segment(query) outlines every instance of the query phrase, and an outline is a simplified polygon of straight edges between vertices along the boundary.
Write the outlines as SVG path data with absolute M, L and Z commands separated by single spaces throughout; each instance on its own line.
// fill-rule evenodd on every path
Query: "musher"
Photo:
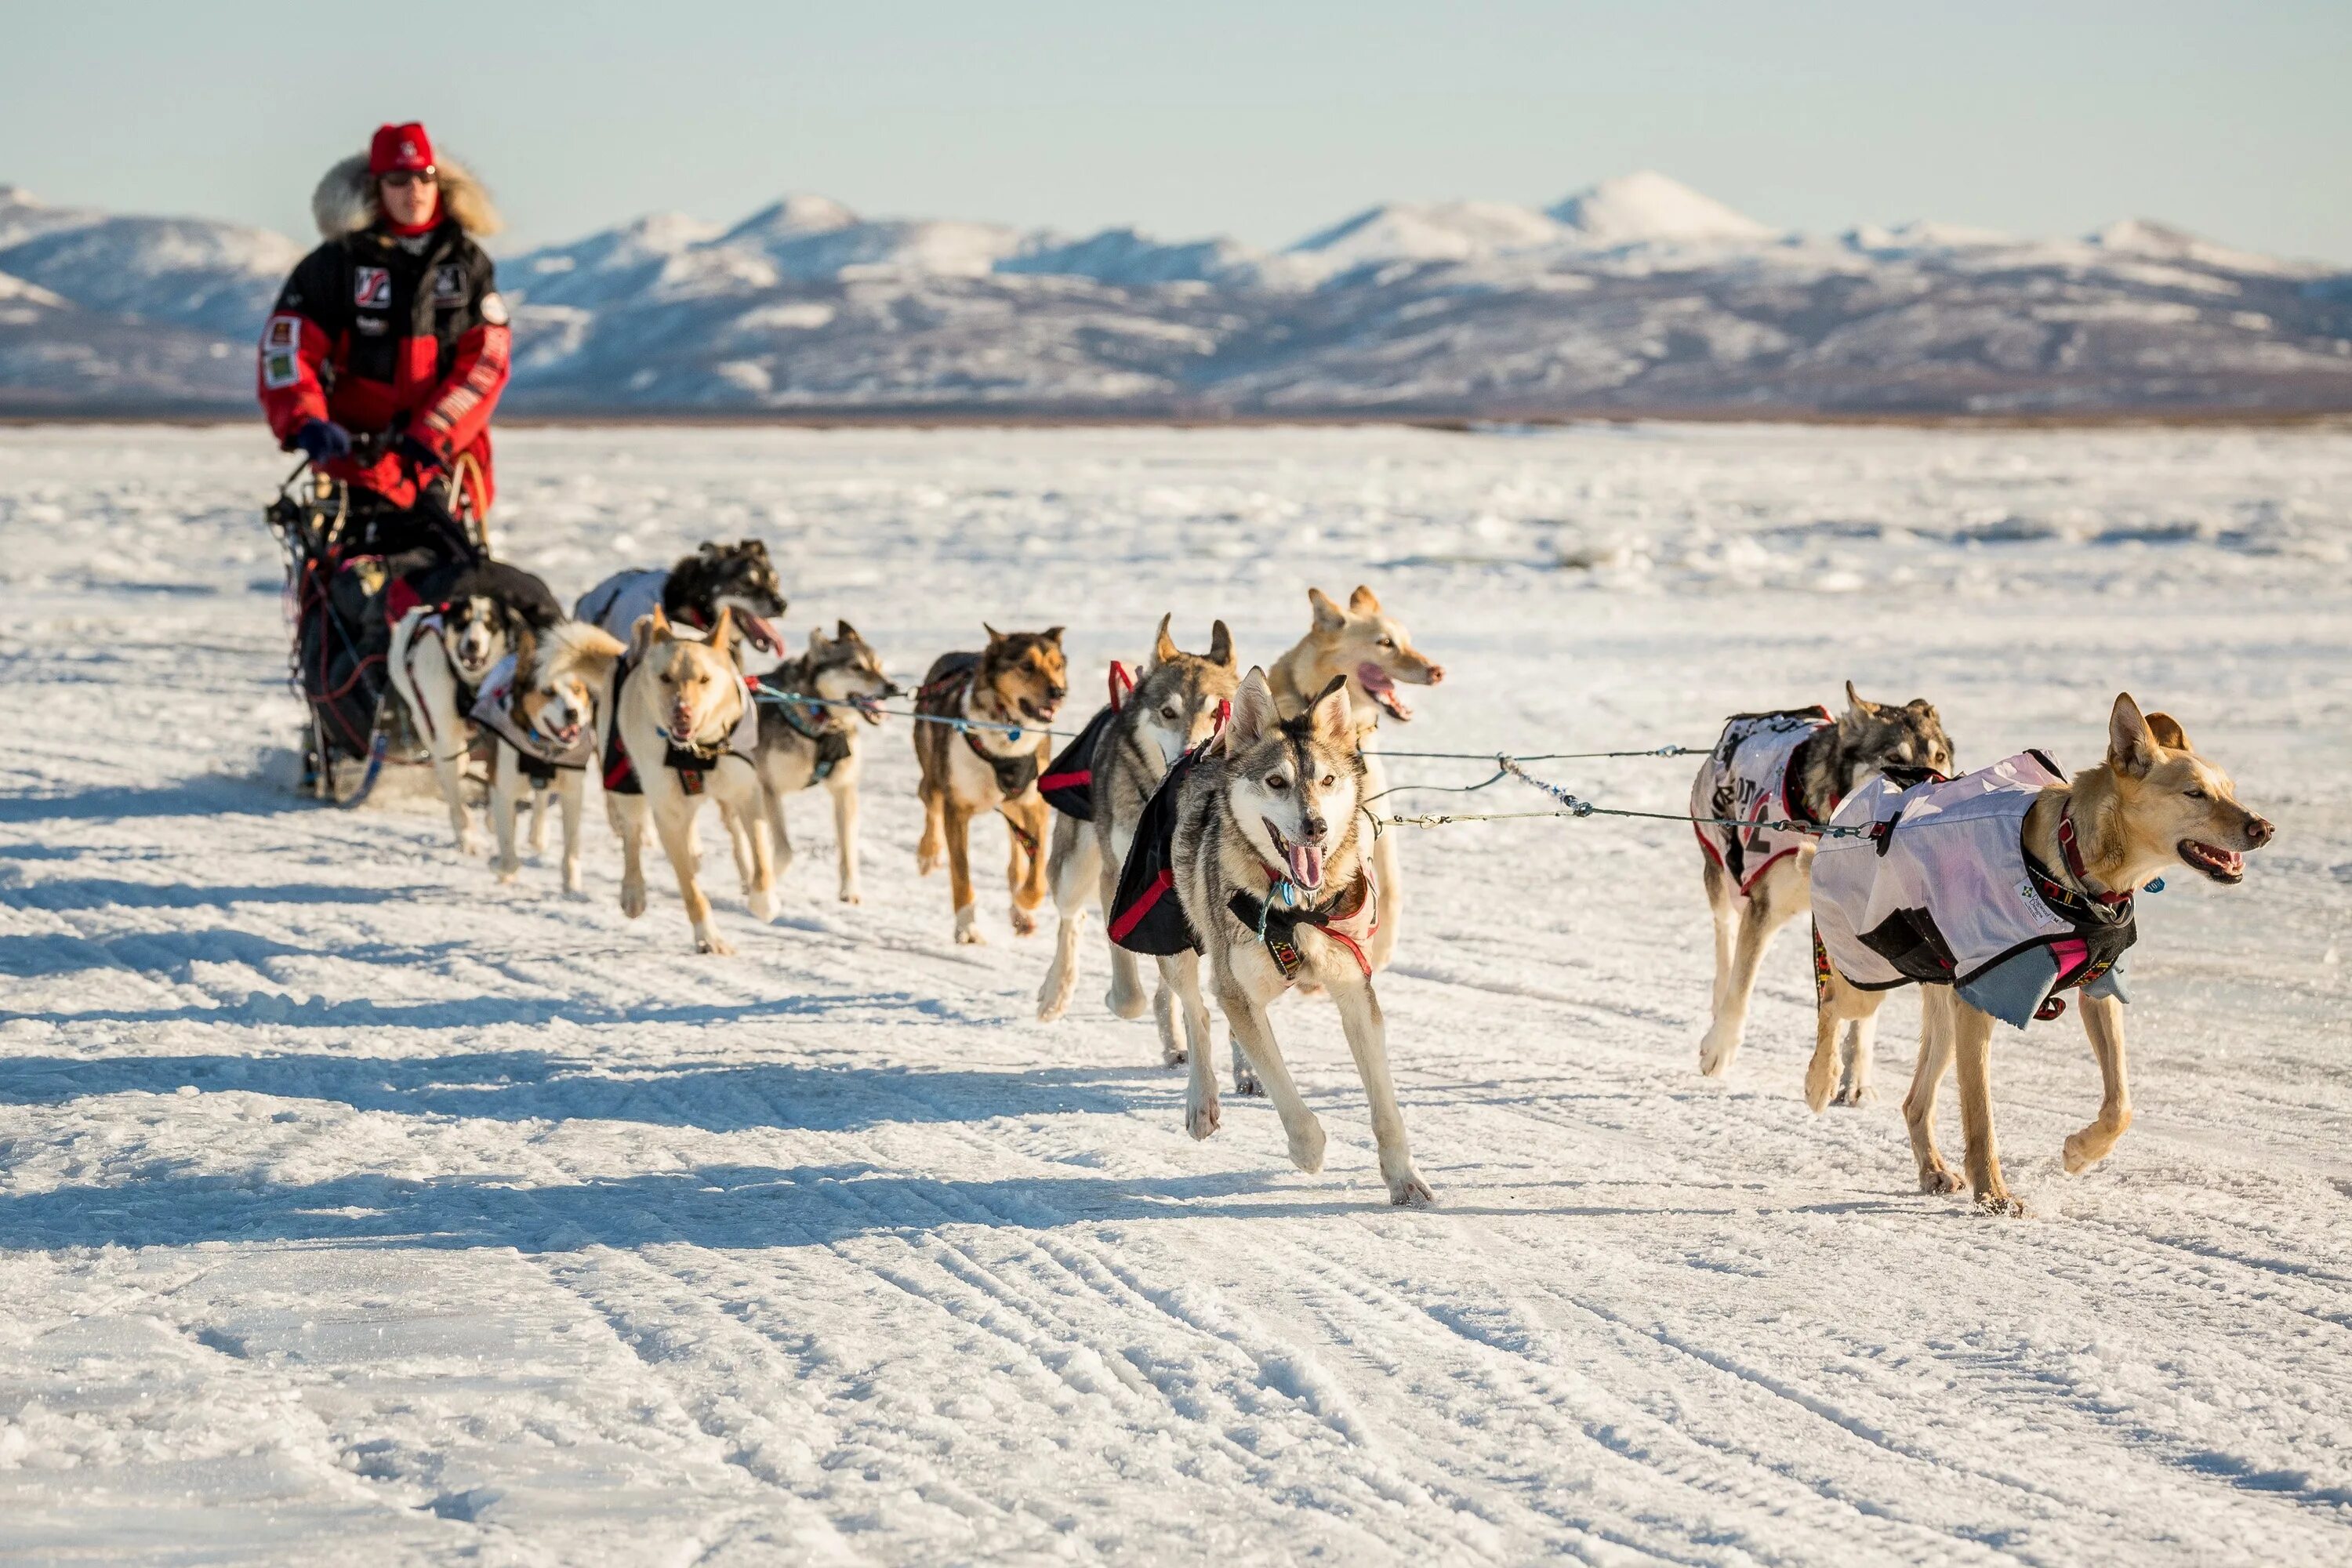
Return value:
M 493 264 L 476 239 L 499 226 L 487 192 L 451 159 L 437 158 L 423 125 L 412 122 L 378 128 L 366 153 L 335 163 L 313 193 L 313 215 L 324 241 L 298 265 L 282 289 L 261 335 L 258 398 L 282 449 L 307 453 L 318 476 L 342 484 L 348 502 L 325 565 L 336 584 L 332 598 L 359 654 L 381 653 L 392 625 L 418 603 L 435 603 L 457 573 L 483 553 L 478 524 L 492 501 L 494 478 L 488 425 L 509 373 L 509 311 L 495 289 Z M 374 557 L 363 573 L 342 569 Z

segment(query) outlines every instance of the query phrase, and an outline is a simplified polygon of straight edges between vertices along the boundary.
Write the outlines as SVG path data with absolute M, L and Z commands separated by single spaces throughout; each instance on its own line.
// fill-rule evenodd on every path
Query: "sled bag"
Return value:
M 378 595 L 369 594 L 360 572 L 310 563 L 301 583 L 297 637 L 298 656 L 304 695 L 317 718 L 319 733 L 332 752 L 354 759 L 366 757 L 388 679 L 383 658 L 386 642 Z
M 1200 949 L 1200 943 L 1182 910 L 1173 885 L 1173 845 L 1181 785 L 1205 752 L 1205 743 L 1177 760 L 1145 806 L 1124 864 L 1108 925 L 1109 938 L 1120 947 L 1139 953 L 1166 956 Z
M 1049 805 L 1079 822 L 1092 820 L 1091 794 L 1094 752 L 1116 715 L 1116 709 L 1107 705 L 1090 720 L 1079 734 L 1051 760 L 1036 785 Z

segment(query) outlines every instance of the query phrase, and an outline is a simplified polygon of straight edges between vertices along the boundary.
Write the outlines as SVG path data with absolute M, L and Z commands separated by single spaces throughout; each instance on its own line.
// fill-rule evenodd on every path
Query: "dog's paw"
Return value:
M 1435 1205 L 1433 1193 L 1416 1170 L 1408 1165 L 1401 1174 L 1386 1177 L 1391 1204 L 1397 1206 L 1424 1207 Z
M 974 926 L 958 925 L 954 933 L 954 940 L 957 944 L 977 946 L 987 945 L 987 938 Z
M 1011 910 L 1010 922 L 1014 934 L 1021 937 L 1027 937 L 1035 934 L 1038 923 L 1033 913 L 1016 907 Z
M 626 918 L 635 919 L 641 917 L 646 911 L 647 905 L 646 892 L 643 886 L 624 884 L 620 896 L 620 908 Z
M 735 952 L 734 947 L 714 931 L 698 934 L 696 941 L 696 950 L 698 953 L 718 956 L 732 956 Z
M 573 882 L 566 885 L 564 889 L 564 896 L 567 900 L 584 902 L 589 900 L 590 896 L 583 885 Z
M 1739 1037 L 1710 1030 L 1701 1042 L 1699 1053 L 1699 1069 L 1703 1076 L 1718 1079 L 1727 1073 L 1740 1047 Z
M 1287 1139 L 1288 1152 L 1297 1169 L 1307 1174 L 1318 1174 L 1323 1167 L 1327 1139 L 1319 1121 L 1308 1112 Z
M 748 899 L 749 909 L 755 917 L 763 921 L 773 920 L 779 912 L 780 901 L 772 890 L 752 892 Z
M 1148 1007 L 1149 998 L 1140 988 L 1125 988 L 1115 982 L 1105 996 L 1105 1006 L 1115 1016 L 1127 1021 L 1140 1017 Z
M 1994 1188 L 1977 1194 L 1973 1203 L 1978 1213 L 1990 1216 L 2010 1217 L 2024 1217 L 2028 1212 L 2025 1204 L 2010 1194 L 2003 1188 Z
M 519 862 L 498 863 L 494 868 L 495 879 L 499 884 L 512 884 L 518 879 L 520 868 Z
M 1246 1098 L 1264 1097 L 1265 1091 L 1259 1079 L 1245 1063 L 1236 1062 L 1234 1066 L 1234 1088 L 1236 1095 Z
M 1919 1188 L 1924 1194 L 1955 1194 L 1964 1189 L 1965 1182 L 1939 1158 L 1931 1164 L 1921 1167 L 1919 1174 Z
M 1879 1096 L 1874 1087 L 1866 1083 L 1858 1085 L 1850 1082 L 1841 1086 L 1831 1103 L 1843 1107 L 1856 1107 L 1877 1102 Z
M 482 852 L 482 844 L 478 835 L 467 833 L 457 837 L 456 851 L 458 856 L 468 858 L 478 857 Z
M 1221 1104 L 1213 1090 L 1209 1095 L 1196 1101 L 1188 1094 L 1185 1121 L 1186 1131 L 1196 1141 L 1206 1140 L 1219 1131 L 1222 1123 Z
M 927 877 L 943 868 L 947 863 L 944 848 L 937 849 L 922 848 L 918 851 L 917 860 L 919 877 Z
M 854 885 L 842 888 L 838 895 L 839 901 L 845 904 L 856 905 L 863 904 L 862 890 Z

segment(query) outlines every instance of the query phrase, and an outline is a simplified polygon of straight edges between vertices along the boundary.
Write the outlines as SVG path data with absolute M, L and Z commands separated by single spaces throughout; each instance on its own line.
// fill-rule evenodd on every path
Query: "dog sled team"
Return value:
M 717 810 L 751 911 L 771 917 L 792 850 L 784 803 L 821 785 L 834 809 L 839 898 L 857 902 L 861 738 L 898 691 L 877 652 L 844 620 L 792 656 L 776 626 L 787 604 L 763 544 L 706 545 L 668 568 L 617 574 L 564 611 L 543 582 L 489 558 L 490 416 L 509 369 L 509 320 L 477 238 L 498 226 L 486 193 L 414 122 L 380 127 L 367 152 L 333 166 L 313 197 L 323 241 L 291 274 L 263 331 L 257 391 L 273 432 L 313 473 L 308 500 L 283 494 L 268 514 L 289 546 L 298 679 L 311 710 L 308 775 L 331 795 L 339 756 L 379 766 L 393 748 L 433 764 L 460 850 L 478 847 L 463 791 L 467 755 L 486 747 L 498 876 L 517 877 L 520 806 L 530 800 L 532 848 L 545 852 L 551 796 L 563 816 L 562 887 L 579 896 L 585 773 L 594 766 L 624 855 L 621 908 L 643 914 L 649 837 L 674 873 L 698 952 L 728 953 L 700 882 L 696 819 L 706 797 Z M 1342 604 L 1310 589 L 1310 626 L 1281 658 L 1245 671 L 1222 621 L 1202 654 L 1180 648 L 1165 618 L 1139 671 L 1113 666 L 1109 703 L 1057 754 L 1052 729 L 1072 689 L 1061 629 L 986 634 L 984 647 L 940 656 L 914 694 L 923 873 L 947 869 L 955 941 L 978 943 L 971 826 L 992 813 L 1006 825 L 1013 928 L 1027 936 L 1050 896 L 1059 922 L 1037 1015 L 1058 1019 L 1076 994 L 1088 910 L 1105 922 L 1114 1016 L 1141 1016 L 1146 956 L 1162 1060 L 1189 1068 L 1185 1124 L 1200 1139 L 1221 1125 L 1208 1002 L 1226 1019 L 1234 1091 L 1270 1098 L 1297 1166 L 1318 1171 L 1326 1137 L 1286 1071 L 1270 1006 L 1294 989 L 1333 1004 L 1368 1095 L 1381 1172 L 1393 1202 L 1427 1203 L 1391 1082 L 1376 982 L 1402 935 L 1405 879 L 1369 805 L 1389 788 L 1367 737 L 1412 712 L 1399 689 L 1444 679 L 1368 587 Z M 1934 707 L 1867 701 L 1849 683 L 1844 705 L 1734 715 L 1697 774 L 1690 802 L 1717 959 L 1700 1071 L 1720 1077 L 1738 1055 L 1759 963 L 1778 929 L 1810 911 L 1818 1034 L 1803 1089 L 1813 1109 L 1870 1099 L 1874 1015 L 1889 989 L 1924 985 L 1922 1043 L 1904 1109 L 1924 1191 L 1960 1188 L 1932 1138 L 1935 1099 L 1947 1069 L 1959 1083 L 1966 1186 L 1987 1210 L 2016 1211 L 2000 1174 L 1988 1084 L 1991 1026 L 2058 1017 L 2072 992 L 2105 1081 L 2099 1115 L 2063 1145 L 2070 1172 L 2104 1159 L 2132 1119 L 2121 1021 L 2136 891 L 2180 868 L 2231 884 L 2273 832 L 2169 716 L 2115 699 L 2105 760 L 2070 779 L 2040 751 L 1962 774 Z M 776 661 L 751 675 L 747 647 Z
M 1005 825 L 1012 927 L 1029 935 L 1049 898 L 1058 921 L 1037 1016 L 1059 1019 L 1078 993 L 1089 914 L 1104 923 L 1112 1015 L 1154 1017 L 1163 1062 L 1188 1069 L 1184 1124 L 1199 1139 L 1219 1131 L 1223 1087 L 1212 1050 L 1211 1001 L 1227 1024 L 1232 1090 L 1270 1099 L 1297 1166 L 1319 1171 L 1326 1137 L 1292 1081 L 1272 1024 L 1274 1004 L 1293 990 L 1332 1003 L 1366 1090 L 1383 1180 L 1394 1203 L 1428 1203 L 1392 1086 L 1376 984 L 1402 931 L 1404 879 L 1368 803 L 1387 788 L 1371 740 L 1381 722 L 1412 717 L 1399 689 L 1444 679 L 1367 586 L 1342 603 L 1311 589 L 1306 634 L 1275 661 L 1246 669 L 1223 621 L 1200 653 L 1180 647 L 1165 616 L 1139 668 L 1112 665 L 1108 701 L 1056 752 L 1072 681 L 1061 628 L 984 635 L 982 647 L 940 656 L 912 695 L 922 824 L 918 869 L 947 871 L 953 940 L 979 943 L 971 826 L 992 814 Z M 2001 1178 L 1988 1081 L 1991 1030 L 2079 1012 L 2105 1082 L 2097 1117 L 2064 1142 L 2069 1172 L 2104 1160 L 2132 1119 L 2121 1019 L 2135 892 L 2168 871 L 2233 884 L 2273 831 L 2170 716 L 2115 699 L 2105 760 L 2069 779 L 2045 753 L 2032 751 L 1965 773 L 1933 705 L 1872 701 L 1848 684 L 1843 705 L 1734 714 L 1694 779 L 1689 808 L 1715 938 L 1715 978 L 1699 1070 L 1722 1077 L 1738 1058 L 1759 960 L 1781 926 L 1810 913 L 1819 1027 L 1803 1091 L 1814 1110 L 1871 1100 L 1874 1016 L 1888 990 L 1923 984 L 1922 1040 L 1904 1110 L 1924 1192 L 1968 1191 L 1989 1212 L 2018 1211 Z M 457 579 L 447 605 L 413 609 L 394 632 L 390 679 L 428 745 L 461 851 L 475 852 L 461 767 L 478 740 L 488 751 L 498 876 L 517 876 L 519 807 L 530 797 L 533 847 L 546 848 L 551 795 L 563 815 L 562 887 L 581 895 L 581 811 L 587 770 L 595 767 L 624 854 L 621 908 L 643 914 L 649 837 L 675 874 L 698 952 L 729 953 L 701 886 L 696 817 L 706 797 L 715 806 L 752 913 L 771 917 L 791 850 L 786 801 L 822 785 L 834 809 L 839 899 L 859 900 L 857 825 L 864 735 L 899 691 L 877 652 L 844 620 L 792 656 L 776 626 L 787 603 L 763 545 L 748 540 L 598 584 L 564 617 L 538 580 L 490 563 Z M 1946 1073 L 1959 1085 L 1964 1176 L 1937 1149 L 1933 1111 Z M 773 668 L 747 674 L 753 648 L 775 658 Z

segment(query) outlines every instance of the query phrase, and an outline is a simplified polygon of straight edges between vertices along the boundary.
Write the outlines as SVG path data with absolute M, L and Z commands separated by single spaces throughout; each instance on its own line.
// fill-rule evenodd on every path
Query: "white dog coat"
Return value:
M 1689 814 L 1695 818 L 1738 819 L 1748 826 L 1693 826 L 1702 849 L 1728 873 L 1741 899 L 1771 865 L 1812 843 L 1811 835 L 1763 826 L 1766 822 L 1806 820 L 1796 783 L 1790 776 L 1796 750 L 1834 722 L 1824 708 L 1737 716 L 1729 721 L 1694 783 Z
M 2065 782 L 2053 762 L 2039 752 L 2029 752 L 1955 779 L 1901 786 L 1882 773 L 1864 783 L 1834 816 L 1833 826 L 1867 828 L 1869 837 L 1824 837 L 1811 868 L 1811 900 L 1817 953 L 1857 988 L 1878 991 L 1911 983 L 1951 984 L 1973 1005 L 2020 1028 L 2034 1017 L 2056 991 L 2081 984 L 2092 994 L 2124 998 L 2117 964 L 2137 936 L 2129 896 L 2109 907 L 2084 899 L 2029 857 L 2023 843 L 2024 816 L 2042 790 Z
M 592 718 L 569 747 L 564 747 L 524 726 L 512 711 L 517 658 L 509 653 L 487 673 L 470 716 L 476 722 L 488 726 L 516 749 L 525 760 L 526 772 L 539 775 L 545 768 L 585 769 L 594 758 L 594 723 Z

